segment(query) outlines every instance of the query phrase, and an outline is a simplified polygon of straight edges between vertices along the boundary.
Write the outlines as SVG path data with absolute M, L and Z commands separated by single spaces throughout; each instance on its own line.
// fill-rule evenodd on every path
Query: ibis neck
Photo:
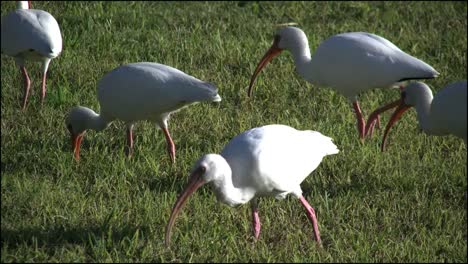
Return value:
M 17 10 L 18 9 L 30 9 L 30 1 L 16 1 Z
M 417 112 L 417 116 L 420 128 L 426 132 L 426 133 L 431 134 L 434 132 L 433 129 L 432 119 L 430 113 L 431 106 L 433 98 L 432 94 L 426 94 L 419 97 L 418 96 L 418 100 L 416 103 L 415 107 Z
M 88 119 L 86 122 L 86 126 L 89 130 L 90 129 L 94 130 L 98 132 L 104 129 L 108 126 L 111 121 L 111 120 L 105 117 L 105 115 L 101 114 L 97 114 L 93 111 L 88 117 Z
M 310 50 L 309 45 L 307 41 L 297 43 L 290 51 L 292 54 L 296 68 L 298 74 L 306 80 L 313 83 L 314 81 L 314 75 L 313 77 L 314 71 L 310 68 L 312 68 L 312 62 Z
M 236 188 L 233 183 L 232 175 L 232 171 L 229 165 L 226 160 L 226 165 L 222 172 L 222 176 L 213 181 L 213 185 L 216 196 L 219 201 L 224 203 L 232 207 L 248 202 L 253 197 L 255 193 L 247 189 L 243 188 Z

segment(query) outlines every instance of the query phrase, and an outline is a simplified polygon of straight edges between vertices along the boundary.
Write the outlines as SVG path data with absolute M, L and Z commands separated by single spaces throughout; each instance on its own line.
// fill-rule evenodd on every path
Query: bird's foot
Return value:
M 24 101 L 21 109 L 23 111 L 27 110 L 26 109 L 26 101 Z
M 374 130 L 376 122 L 376 120 L 373 120 L 368 129 L 368 131 L 365 131 L 365 135 L 369 137 L 372 137 L 373 135 Z
M 29 92 L 30 82 L 25 82 L 25 86 L 26 86 L 24 90 L 24 93 L 22 101 L 22 111 L 25 111 L 27 105 L 28 95 L 29 97 Z
M 168 151 L 172 164 L 175 164 L 176 159 L 175 152 L 175 147 L 171 146 L 169 146 L 168 149 Z
M 256 198 L 254 198 L 251 203 L 252 217 L 252 221 L 253 233 L 255 240 L 258 240 L 260 233 L 261 228 L 261 224 L 258 211 L 258 202 Z
M 130 158 L 133 156 L 133 148 L 129 147 L 130 146 L 125 146 L 125 150 L 124 150 L 127 157 Z
M 364 130 L 364 136 L 367 137 L 372 137 L 375 128 L 376 126 L 379 130 L 380 128 L 380 115 L 377 115 L 372 118 L 371 120 L 371 118 L 367 121 L 370 122 L 366 126 Z
M 256 241 L 257 240 L 258 240 L 260 233 L 261 228 L 261 224 L 257 213 L 255 216 L 254 214 L 253 229 L 253 233 Z

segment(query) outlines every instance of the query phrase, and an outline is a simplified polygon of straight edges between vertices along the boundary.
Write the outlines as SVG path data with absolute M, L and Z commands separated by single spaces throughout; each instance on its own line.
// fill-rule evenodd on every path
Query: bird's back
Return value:
M 434 131 L 442 134 L 452 134 L 458 137 L 463 138 L 466 143 L 467 133 L 467 80 L 459 82 L 453 83 L 438 91 L 431 104 L 431 116 L 433 124 L 435 124 Z
M 261 194 L 281 193 L 286 194 L 292 192 L 297 194 L 301 194 L 300 184 L 320 163 L 324 156 L 338 153 L 337 147 L 333 144 L 332 139 L 314 131 L 300 131 L 288 126 L 282 125 L 268 125 L 246 131 L 232 139 L 224 149 L 221 154 L 231 166 L 233 175 L 233 185 L 239 188 L 246 187 L 254 187 Z
M 46 11 L 33 9 L 18 9 L 9 13 L 2 18 L 1 45 L 2 52 L 11 56 L 18 56 L 24 53 L 31 52 L 36 52 L 42 56 L 49 58 L 54 58 L 58 56 L 62 50 L 62 39 L 59 26 L 54 17 Z
M 362 32 L 352 32 L 335 35 L 322 42 L 315 52 L 312 58 L 312 69 L 317 84 L 336 88 L 350 99 L 355 96 L 360 92 L 372 88 L 383 88 L 388 87 L 399 81 L 406 79 L 433 78 L 438 74 L 430 65 L 402 51 L 396 46 L 385 38 L 370 33 Z
M 186 74 L 174 68 L 162 64 L 146 62 L 127 64 L 119 67 L 106 74 L 98 83 L 98 97 L 101 107 L 101 111 L 116 118 L 126 121 L 147 120 L 158 119 L 159 115 L 177 110 L 192 103 L 203 101 L 220 101 L 221 99 L 217 93 L 217 88 L 208 82 L 204 82 Z

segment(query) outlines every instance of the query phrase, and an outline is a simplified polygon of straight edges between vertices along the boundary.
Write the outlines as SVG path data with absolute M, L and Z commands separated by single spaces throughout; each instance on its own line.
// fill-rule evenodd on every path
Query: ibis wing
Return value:
M 439 133 L 440 135 L 451 134 L 466 139 L 467 131 L 467 80 L 459 82 L 453 83 L 440 90 L 433 99 L 431 106 L 431 116 L 433 124 L 432 128 L 434 133 Z
M 118 67 L 107 74 L 98 82 L 98 97 L 101 105 L 102 111 L 116 114 L 120 118 L 126 121 L 135 120 L 157 119 L 160 117 L 152 115 L 164 115 L 182 108 L 196 102 L 221 99 L 218 94 L 215 86 L 197 79 L 182 72 L 176 69 L 162 64 L 146 62 L 128 64 Z M 132 108 L 132 112 L 127 110 Z
M 434 78 L 438 73 L 430 65 L 402 51 L 392 43 L 384 38 L 373 34 L 362 32 L 352 32 L 336 35 L 331 37 L 321 43 L 315 52 L 312 59 L 311 75 L 319 85 L 333 87 L 349 98 L 354 97 L 362 91 L 373 88 L 383 88 L 391 86 L 395 83 L 403 79 L 407 79 Z
M 276 191 L 290 192 L 297 191 L 301 182 L 319 165 L 323 157 L 327 155 L 339 152 L 331 139 L 315 131 L 299 131 L 293 128 L 282 125 L 270 125 L 252 129 L 245 132 L 236 137 L 226 146 L 221 155 L 225 157 L 229 164 L 236 164 L 232 167 L 234 184 L 237 187 L 253 187 L 260 193 L 267 193 Z
M 4 17 L 2 19 L 1 46 L 4 53 L 11 56 L 15 56 L 23 52 L 33 50 L 46 57 L 53 58 L 59 55 L 62 50 L 62 39 L 59 26 L 57 22 L 53 16 L 47 12 L 42 10 L 37 10 L 19 9 L 9 13 Z

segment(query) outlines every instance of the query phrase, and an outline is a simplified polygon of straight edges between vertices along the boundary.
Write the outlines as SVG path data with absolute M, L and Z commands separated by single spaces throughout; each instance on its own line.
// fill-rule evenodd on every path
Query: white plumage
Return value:
M 302 196 L 301 183 L 320 163 L 325 156 L 335 154 L 339 152 L 332 139 L 314 131 L 300 131 L 285 125 L 268 125 L 262 127 L 254 128 L 244 132 L 235 137 L 225 146 L 220 155 L 216 154 L 207 154 L 197 161 L 187 186 L 175 204 L 166 231 L 166 245 L 170 244 L 170 233 L 176 217 L 189 195 L 202 185 L 206 183 L 211 183 L 218 200 L 230 206 L 236 206 L 251 201 L 253 221 L 254 234 L 257 239 L 260 232 L 260 221 L 258 215 L 256 197 L 265 196 L 273 196 L 279 199 L 285 198 L 287 194 L 292 194 L 299 199 L 307 211 L 308 217 L 313 222 L 316 241 L 321 242 L 314 210 Z
M 418 119 L 420 125 L 426 133 L 440 136 L 452 134 L 453 135 L 463 139 L 466 145 L 467 139 L 467 80 L 457 82 L 450 84 L 438 92 L 432 101 L 433 102 L 424 102 L 431 105 L 430 112 L 428 117 L 424 117 L 423 107 L 419 107 L 416 104 L 416 109 L 418 112 Z M 424 123 L 423 119 L 429 119 L 428 124 Z
M 311 83 L 321 86 L 331 87 L 346 97 L 351 101 L 355 110 L 358 123 L 358 128 L 361 138 L 363 138 L 365 123 L 357 99 L 358 93 L 374 88 L 382 88 L 391 87 L 402 81 L 412 79 L 426 79 L 436 77 L 439 73 L 426 63 L 402 51 L 396 46 L 386 39 L 376 35 L 364 32 L 345 33 L 332 36 L 321 43 L 313 55 L 311 57 L 307 37 L 303 31 L 295 27 L 287 27 L 277 30 L 273 44 L 261 60 L 252 76 L 248 92 L 250 97 L 255 79 L 265 65 L 284 49 L 291 51 L 299 75 Z
M 221 152 L 233 171 L 232 176 L 233 185 L 241 189 L 254 188 L 255 192 L 248 195 L 237 203 L 247 203 L 253 196 L 261 194 L 279 196 L 283 198 L 291 192 L 298 197 L 302 194 L 300 184 L 311 172 L 317 168 L 324 156 L 338 153 L 337 147 L 332 143 L 332 139 L 318 132 L 309 130 L 301 131 L 285 125 L 268 125 L 243 132 L 231 140 Z
M 59 26 L 54 17 L 49 13 L 43 10 L 29 9 L 28 1 L 19 1 L 18 9 L 15 10 L 2 17 L 1 34 L 1 45 L 2 53 L 14 57 L 17 64 L 20 68 L 22 72 L 24 80 L 24 95 L 22 103 L 23 110 L 26 106 L 30 85 L 30 79 L 26 70 L 25 65 L 25 60 L 41 61 L 43 74 L 41 101 L 44 101 L 46 90 L 46 76 L 49 64 L 52 59 L 57 57 L 62 52 L 62 38 Z
M 207 82 L 201 81 L 174 68 L 162 64 L 146 62 L 140 62 L 121 66 L 106 74 L 98 83 L 98 99 L 101 107 L 99 115 L 89 108 L 79 106 L 72 109 L 67 118 L 67 126 L 72 136 L 76 158 L 79 159 L 79 148 L 85 129 L 91 129 L 99 131 L 107 127 L 109 123 L 116 119 L 124 121 L 127 125 L 127 142 L 130 154 L 133 147 L 133 140 L 132 129 L 135 122 L 141 120 L 147 120 L 155 123 L 162 128 L 167 140 L 169 153 L 173 162 L 175 161 L 175 147 L 168 130 L 168 120 L 171 113 L 191 104 L 202 101 L 211 101 L 218 102 L 222 100 L 218 94 L 215 86 Z
M 388 123 L 383 137 L 383 141 L 381 147 L 383 152 L 385 148 L 386 140 L 391 127 L 395 124 L 405 111 L 414 106 L 417 112 L 417 117 L 421 130 L 428 134 L 440 136 L 449 135 L 453 135 L 463 139 L 466 145 L 467 139 L 467 81 L 465 80 L 449 84 L 441 90 L 433 97 L 432 91 L 425 83 L 419 82 L 410 83 L 402 90 L 400 99 L 378 109 L 370 115 L 368 125 L 376 115 L 394 107 L 397 107 Z M 368 131 L 368 126 L 365 130 Z

